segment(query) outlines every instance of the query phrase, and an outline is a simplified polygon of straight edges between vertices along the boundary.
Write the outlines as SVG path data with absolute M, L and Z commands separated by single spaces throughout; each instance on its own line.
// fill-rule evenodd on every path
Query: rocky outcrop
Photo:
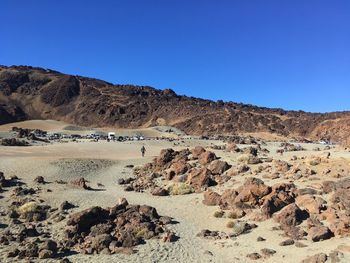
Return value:
M 134 169 L 135 178 L 120 179 L 118 183 L 125 186 L 125 191 L 139 191 L 150 190 L 153 195 L 164 196 L 170 194 L 187 194 L 193 192 L 200 192 L 204 191 L 210 187 L 226 181 L 224 174 L 231 166 L 227 162 L 219 160 L 217 156 L 212 152 L 207 150 L 202 147 L 197 147 L 191 150 L 185 149 L 180 151 L 176 151 L 172 149 L 163 149 L 158 156 L 150 163 L 145 164 L 143 167 Z M 159 180 L 159 178 L 164 179 L 161 186 Z
M 122 199 L 116 206 L 106 209 L 99 207 L 93 207 L 71 215 L 67 223 L 65 246 L 73 249 L 77 249 L 83 253 L 88 254 L 98 253 L 111 254 L 120 252 L 124 248 L 131 248 L 142 243 L 148 239 L 158 239 L 164 236 L 164 241 L 168 242 L 172 242 L 176 240 L 176 236 L 168 231 L 164 225 L 172 222 L 165 217 L 159 216 L 155 208 L 144 205 L 129 205 L 125 199 Z

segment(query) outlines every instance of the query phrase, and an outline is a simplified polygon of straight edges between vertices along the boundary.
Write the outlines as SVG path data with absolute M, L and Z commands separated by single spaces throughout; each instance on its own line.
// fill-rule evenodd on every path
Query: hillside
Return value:
M 230 134 L 251 132 L 267 132 L 287 136 L 298 136 L 316 139 L 325 138 L 340 142 L 346 141 L 350 134 L 350 112 L 322 113 L 308 113 L 301 111 L 287 111 L 280 109 L 272 109 L 231 102 L 213 101 L 178 95 L 172 90 L 158 90 L 148 86 L 116 85 L 100 80 L 78 76 L 66 75 L 56 71 L 24 66 L 0 67 L 0 124 L 32 119 L 48 119 L 59 120 L 74 124 L 86 126 L 111 126 L 123 128 L 149 127 L 159 125 L 167 125 L 176 127 L 189 134 L 198 135 Z

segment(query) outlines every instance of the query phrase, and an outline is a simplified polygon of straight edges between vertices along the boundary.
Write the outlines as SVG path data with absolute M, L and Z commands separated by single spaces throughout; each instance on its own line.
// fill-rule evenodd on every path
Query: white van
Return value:
M 114 140 L 116 136 L 115 132 L 108 132 L 108 139 L 113 140 Z

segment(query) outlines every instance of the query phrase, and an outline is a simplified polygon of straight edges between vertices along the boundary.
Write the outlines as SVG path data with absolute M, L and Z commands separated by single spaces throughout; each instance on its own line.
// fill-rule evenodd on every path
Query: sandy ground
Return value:
M 283 247 L 278 244 L 287 238 L 282 236 L 282 231 L 273 231 L 272 227 L 277 225 L 272 219 L 258 223 L 258 227 L 249 233 L 239 236 L 234 240 L 222 240 L 218 241 L 206 240 L 196 237 L 197 233 L 203 229 L 218 230 L 229 232 L 226 226 L 229 218 L 216 218 L 212 215 L 219 207 L 209 207 L 202 204 L 203 194 L 194 194 L 179 196 L 157 197 L 147 193 L 126 192 L 116 182 L 118 178 L 125 178 L 132 175 L 132 170 L 124 167 L 130 164 L 141 165 L 150 161 L 164 148 L 173 148 L 178 149 L 200 145 L 208 147 L 213 144 L 219 145 L 223 142 L 215 141 L 186 140 L 175 147 L 173 142 L 163 141 L 121 142 L 77 142 L 49 144 L 44 146 L 22 147 L 6 147 L 0 146 L 0 170 L 8 176 L 16 175 L 33 188 L 38 186 L 32 180 L 37 176 L 41 175 L 50 183 L 40 186 L 42 190 L 40 196 L 46 202 L 55 207 L 66 200 L 79 206 L 73 210 L 77 211 L 96 205 L 104 207 L 115 205 L 119 197 L 124 197 L 132 204 L 146 204 L 155 207 L 159 214 L 173 217 L 179 223 L 169 226 L 180 238 L 177 242 L 169 243 L 153 240 L 137 247 L 138 253 L 130 255 L 117 254 L 113 255 L 85 255 L 79 254 L 68 257 L 73 262 L 245 262 L 254 262 L 245 257 L 249 253 L 258 252 L 263 248 L 275 249 L 277 253 L 271 258 L 257 260 L 256 262 L 299 262 L 307 256 L 322 252 L 329 253 L 340 245 L 349 245 L 350 238 L 336 238 L 316 243 L 306 240 L 302 242 L 308 246 L 304 248 L 298 248 L 294 246 Z M 54 183 L 54 181 L 60 179 L 69 181 L 83 176 L 90 181 L 90 185 L 96 187 L 97 182 L 104 185 L 100 191 L 88 191 Z M 278 143 L 268 143 L 267 147 L 271 152 L 270 157 L 289 160 L 292 155 L 304 156 L 323 153 L 311 151 L 316 145 L 303 145 L 308 151 L 292 153 L 287 153 L 282 156 L 276 155 L 275 151 L 278 147 Z M 220 151 L 215 151 L 217 155 L 232 164 L 237 163 L 237 154 Z M 340 158 L 350 162 L 350 153 L 336 149 L 332 149 L 332 158 Z M 8 248 L 0 247 L 0 262 L 13 262 L 5 258 Z M 228 187 L 238 184 L 245 178 L 240 178 L 223 186 L 219 186 L 216 190 L 220 191 L 224 187 Z M 140 146 L 144 144 L 147 150 L 146 157 L 142 158 L 140 154 Z M 350 254 L 345 253 L 342 262 L 350 262 Z M 261 243 L 256 241 L 259 236 L 265 237 L 266 241 Z M 1 207 L 6 207 L 5 199 L 0 199 Z M 65 222 L 59 222 L 55 227 L 59 228 Z M 96 164 L 92 169 L 88 162 Z M 315 182 L 304 182 L 304 186 Z M 268 184 L 273 183 L 268 180 L 263 180 Z M 58 129 L 53 122 L 53 129 Z M 103 161 L 96 163 L 95 159 Z M 46 192 L 49 188 L 53 192 Z M 212 256 L 205 252 L 210 251 Z M 4 125 L 0 130 L 5 130 Z M 51 262 L 47 260 L 40 262 Z

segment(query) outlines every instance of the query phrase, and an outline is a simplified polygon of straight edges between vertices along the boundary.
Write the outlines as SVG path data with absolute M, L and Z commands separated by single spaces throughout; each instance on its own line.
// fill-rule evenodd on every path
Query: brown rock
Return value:
M 20 251 L 16 248 L 11 250 L 10 250 L 7 255 L 7 257 L 12 258 L 18 256 L 18 255 Z
M 302 260 L 301 263 L 324 263 L 326 262 L 328 257 L 327 256 L 327 255 L 323 253 L 320 253 L 315 255 L 305 258 L 307 259 Z
M 191 150 L 192 158 L 194 159 L 198 159 L 201 154 L 207 151 L 204 148 L 200 146 L 196 146 L 195 148 Z
M 247 254 L 247 257 L 252 260 L 256 260 L 261 258 L 261 255 L 260 254 L 255 252 L 256 253 L 253 253 Z
M 156 158 L 155 162 L 157 167 L 163 167 L 167 164 L 171 162 L 174 158 L 176 154 L 176 153 L 173 149 L 169 148 L 170 149 L 165 149 L 161 150 L 160 155 Z
M 207 151 L 199 155 L 198 160 L 200 164 L 205 165 L 209 164 L 210 163 L 216 159 L 217 159 L 216 155 L 213 152 Z
M 67 210 L 71 209 L 75 207 L 74 205 L 67 201 L 63 201 L 60 206 L 60 209 L 63 210 Z
M 171 166 L 170 165 L 170 170 L 173 171 L 174 171 L 175 175 L 180 175 L 186 173 L 189 169 L 190 171 L 191 165 L 186 162 L 186 160 L 182 159 L 181 159 L 176 162 L 173 162 Z
M 341 217 L 333 220 L 329 220 L 330 223 L 329 227 L 331 231 L 335 235 L 343 237 L 349 237 L 350 235 L 350 218 L 347 216 L 343 216 Z
M 235 199 L 235 203 L 247 203 L 251 205 L 257 205 L 260 199 L 266 195 L 270 193 L 271 189 L 269 186 L 265 185 L 263 181 L 259 179 L 255 178 L 248 178 L 245 182 L 243 186 L 238 189 L 237 190 L 238 194 L 236 198 Z
M 88 183 L 87 179 L 86 181 L 82 176 L 80 179 L 75 180 L 71 182 L 71 184 L 77 187 L 87 190 L 91 190 L 91 186 L 90 188 L 86 183 Z
M 233 143 L 228 143 L 226 146 L 226 151 L 231 152 L 239 152 L 241 151 L 239 147 L 238 148 L 237 144 Z
M 221 197 L 218 193 L 211 191 L 205 191 L 203 195 L 204 197 L 203 204 L 210 206 L 215 206 L 220 204 Z
M 335 182 L 333 181 L 323 181 L 322 184 L 323 191 L 326 193 L 328 193 L 332 192 L 335 188 Z
M 211 172 L 206 168 L 192 168 L 188 175 L 187 182 L 190 185 L 194 188 L 196 192 L 199 192 L 206 188 L 215 184 L 211 177 Z
M 293 190 L 295 189 L 294 185 L 290 184 L 277 184 L 273 186 L 272 185 L 272 189 L 271 193 L 263 197 L 260 203 L 262 203 L 261 210 L 261 214 L 262 212 L 263 219 L 267 219 L 271 217 L 274 213 L 280 210 L 287 205 L 288 205 L 294 202 L 294 195 Z
M 70 217 L 66 224 L 69 226 L 77 226 L 77 230 L 79 233 L 82 232 L 87 232 L 91 227 L 92 226 L 101 223 L 106 220 L 109 214 L 110 213 L 106 210 L 105 210 L 100 207 L 94 207 L 87 209 L 77 213 L 70 215 Z
M 103 251 L 104 249 L 108 248 L 110 243 L 112 242 L 112 238 L 111 235 L 107 234 L 96 235 L 92 240 L 92 244 L 91 244 L 93 249 L 99 253 Z
M 177 238 L 175 234 L 176 233 L 171 232 L 167 232 L 163 237 L 163 242 L 175 242 Z
M 151 193 L 152 195 L 157 196 L 165 196 L 169 195 L 169 194 L 168 190 L 165 189 L 160 187 L 156 187 Z
M 299 248 L 303 248 L 308 246 L 303 243 L 299 241 L 297 241 L 296 243 L 295 241 L 295 246 Z
M 341 210 L 345 210 L 350 211 L 350 193 L 349 189 L 344 189 L 340 188 L 342 189 L 337 189 L 334 193 L 331 199 L 331 200 L 333 203 L 338 205 Z
M 276 251 L 272 249 L 264 248 L 265 249 L 261 249 L 261 252 L 264 256 L 269 257 L 275 254 L 276 252 Z
M 53 252 L 51 250 L 43 249 L 44 250 L 40 250 L 38 256 L 39 259 L 44 259 L 53 258 L 54 256 Z
M 321 210 L 322 208 L 323 210 L 325 203 L 326 205 L 326 201 L 320 197 L 316 197 L 311 195 L 300 195 L 302 196 L 298 196 L 295 201 L 298 206 L 305 209 L 308 213 L 313 214 L 319 214 Z
M 208 165 L 208 169 L 210 170 L 213 175 L 218 175 L 222 174 L 231 167 L 227 162 L 219 160 L 214 160 Z
M 275 217 L 275 221 L 276 221 L 281 224 L 281 227 L 286 229 L 292 226 L 296 226 L 301 223 L 304 219 L 306 219 L 308 215 L 303 211 L 294 203 L 292 203 L 283 208 L 280 213 L 278 213 Z
M 45 181 L 43 176 L 37 176 L 34 180 L 36 183 L 41 184 L 45 184 Z
M 328 227 L 320 225 L 312 227 L 311 227 L 308 233 L 308 235 L 311 239 L 312 241 L 316 242 L 328 239 L 332 237 L 332 234 Z
M 221 197 L 220 204 L 220 208 L 223 209 L 229 209 L 235 207 L 235 200 L 238 194 L 236 190 L 234 189 L 226 189 L 223 193 Z
M 289 246 L 294 244 L 295 243 L 293 239 L 289 239 L 285 240 L 279 243 L 280 246 Z

